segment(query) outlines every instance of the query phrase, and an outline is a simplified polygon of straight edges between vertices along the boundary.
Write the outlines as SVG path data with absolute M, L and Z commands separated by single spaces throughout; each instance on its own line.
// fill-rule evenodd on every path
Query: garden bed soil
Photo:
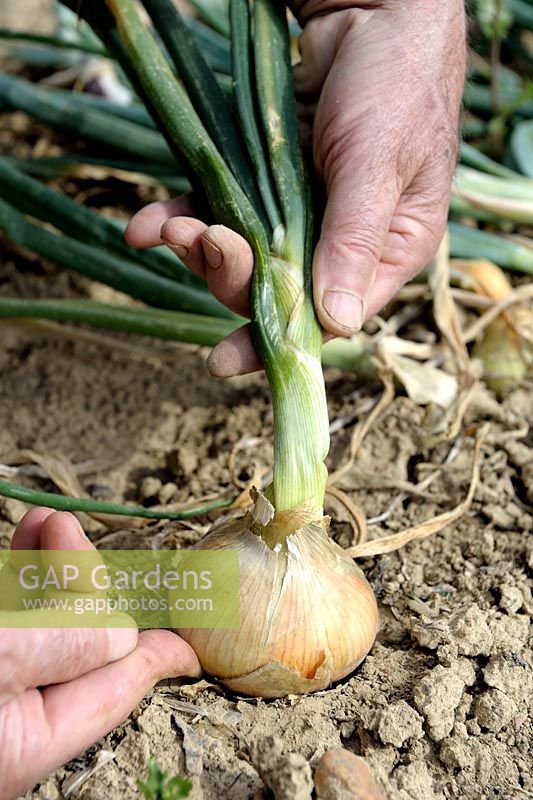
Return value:
M 465 426 L 489 419 L 492 430 L 481 454 L 481 481 L 469 513 L 443 531 L 394 553 L 360 562 L 379 599 L 381 625 L 377 642 L 361 667 L 340 685 L 314 695 L 267 701 L 232 696 L 210 680 L 159 685 L 117 730 L 31 791 L 26 797 L 57 799 L 76 773 L 99 760 L 103 764 L 74 794 L 79 800 L 120 799 L 137 796 L 136 783 L 150 757 L 174 774 L 188 774 L 194 782 L 193 798 L 245 800 L 268 797 L 262 777 L 268 770 L 268 737 L 279 737 L 284 755 L 298 754 L 313 767 L 325 749 L 342 746 L 365 758 L 389 800 L 440 800 L 444 798 L 520 798 L 533 796 L 531 761 L 533 731 L 528 705 L 533 697 L 530 618 L 533 604 L 529 575 L 533 562 L 533 454 L 531 389 L 526 386 L 513 391 L 500 403 L 480 388 L 467 414 Z M 186 501 L 232 488 L 227 458 L 238 441 L 260 438 L 252 447 L 237 451 L 235 472 L 244 483 L 256 469 L 270 465 L 272 420 L 265 379 L 261 374 L 222 382 L 206 375 L 203 351 L 139 339 L 83 333 L 81 338 L 49 328 L 3 323 L 0 357 L 0 463 L 10 463 L 25 449 L 58 451 L 76 465 L 84 488 L 98 499 L 146 503 Z M 370 518 L 386 510 L 398 493 L 396 486 L 415 482 L 427 474 L 427 464 L 443 462 L 451 442 L 431 443 L 424 425 L 424 411 L 399 395 L 367 434 L 355 463 L 339 484 Z M 458 455 L 421 496 L 408 492 L 384 521 L 369 528 L 372 537 L 395 532 L 456 506 L 467 492 L 471 473 L 472 439 L 460 438 Z M 5 255 L 1 292 L 21 296 L 100 294 L 105 290 L 28 258 Z M 206 517 L 186 523 L 154 523 L 110 529 L 81 514 L 94 540 L 107 547 L 149 547 L 155 538 L 163 547 L 186 546 L 197 540 L 211 523 Z M 329 369 L 326 374 L 331 419 L 345 418 L 380 394 L 380 383 L 361 383 L 355 376 Z M 13 527 L 26 509 L 18 501 L 2 499 L 0 505 L 1 546 L 7 547 Z M 343 507 L 330 505 L 333 536 L 345 547 L 353 535 Z M 329 467 L 342 463 L 356 417 L 333 436 Z M 307 798 L 289 780 L 285 798 Z M 301 758 L 287 759 L 288 774 L 301 768 Z M 33 478 L 35 485 L 52 489 L 52 483 Z

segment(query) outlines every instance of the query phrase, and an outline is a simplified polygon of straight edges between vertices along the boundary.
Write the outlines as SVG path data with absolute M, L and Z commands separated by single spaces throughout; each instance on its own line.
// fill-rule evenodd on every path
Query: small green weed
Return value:
M 149 800 L 177 800 L 188 797 L 192 788 L 192 784 L 190 780 L 179 776 L 170 777 L 170 773 L 162 770 L 158 764 L 154 759 L 150 759 L 147 765 L 149 776 L 146 782 L 137 779 L 137 785 L 143 796 Z

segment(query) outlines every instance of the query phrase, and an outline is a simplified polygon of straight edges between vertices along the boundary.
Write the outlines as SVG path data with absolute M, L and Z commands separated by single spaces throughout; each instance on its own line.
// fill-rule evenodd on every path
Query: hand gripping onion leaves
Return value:
M 328 521 L 322 513 L 327 474 L 324 462 L 329 446 L 328 417 L 321 363 L 322 335 L 313 307 L 310 272 L 313 238 L 312 209 L 300 147 L 290 67 L 289 41 L 284 4 L 263 0 L 230 0 L 230 12 L 236 124 L 209 68 L 191 37 L 186 38 L 182 20 L 170 0 L 143 0 L 143 5 L 166 48 L 162 49 L 133 0 L 81 3 L 81 11 L 119 60 L 159 124 L 173 152 L 186 161 L 203 192 L 216 221 L 233 228 L 246 238 L 253 249 L 252 328 L 256 347 L 263 360 L 272 395 L 275 422 L 273 479 L 264 496 L 257 494 L 254 510 L 243 518 L 215 528 L 197 545 L 201 549 L 237 549 L 240 555 L 240 628 L 233 630 L 185 630 L 179 631 L 194 647 L 204 668 L 237 692 L 270 697 L 323 688 L 352 671 L 370 649 L 376 633 L 377 611 L 373 593 L 358 567 L 328 536 Z

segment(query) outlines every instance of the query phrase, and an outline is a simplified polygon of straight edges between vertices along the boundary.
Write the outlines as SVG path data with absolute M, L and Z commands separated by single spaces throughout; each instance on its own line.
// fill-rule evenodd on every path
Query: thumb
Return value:
M 348 336 L 358 331 L 363 324 L 378 265 L 384 249 L 392 218 L 399 199 L 400 191 L 395 179 L 388 181 L 378 168 L 374 174 L 366 165 L 361 166 L 346 150 L 326 180 L 328 196 L 319 242 L 314 254 L 313 269 L 314 302 L 319 319 L 325 330 L 335 335 Z

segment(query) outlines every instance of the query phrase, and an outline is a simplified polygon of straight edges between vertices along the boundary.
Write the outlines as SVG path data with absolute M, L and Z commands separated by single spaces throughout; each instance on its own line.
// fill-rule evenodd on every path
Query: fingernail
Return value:
M 207 262 L 212 269 L 218 270 L 222 266 L 223 260 L 223 253 L 221 249 L 210 240 L 204 237 L 203 244 Z
M 189 254 L 189 249 L 185 246 L 180 244 L 176 245 L 165 242 L 169 248 L 175 255 L 181 259 L 186 259 Z
M 322 306 L 327 315 L 338 325 L 346 329 L 347 331 L 354 332 L 360 329 L 363 323 L 364 315 L 363 301 L 359 296 L 354 293 L 347 290 L 335 289 L 324 291 L 322 299 Z
M 82 526 L 79 520 L 75 517 L 74 518 L 77 524 L 75 529 L 77 535 L 79 539 L 85 543 L 89 541 L 91 541 L 90 540 Z
M 72 512 L 62 511 L 57 511 L 53 513 L 63 518 L 61 522 L 66 523 L 67 529 L 65 532 L 69 538 L 75 537 L 79 542 L 81 544 L 87 544 L 90 540 L 77 517 Z M 52 523 L 53 524 L 57 518 L 54 518 L 54 520 L 50 520 L 48 524 Z M 76 542 L 72 542 L 73 546 Z
M 108 653 L 109 662 L 118 660 L 124 657 L 133 651 L 137 645 L 138 635 L 138 629 L 134 624 L 132 619 L 126 615 L 111 615 L 106 622 L 109 646 Z
M 206 365 L 209 372 L 213 377 L 226 378 L 231 377 L 235 374 L 234 369 L 235 350 L 233 346 L 223 341 L 214 347 L 207 358 Z

